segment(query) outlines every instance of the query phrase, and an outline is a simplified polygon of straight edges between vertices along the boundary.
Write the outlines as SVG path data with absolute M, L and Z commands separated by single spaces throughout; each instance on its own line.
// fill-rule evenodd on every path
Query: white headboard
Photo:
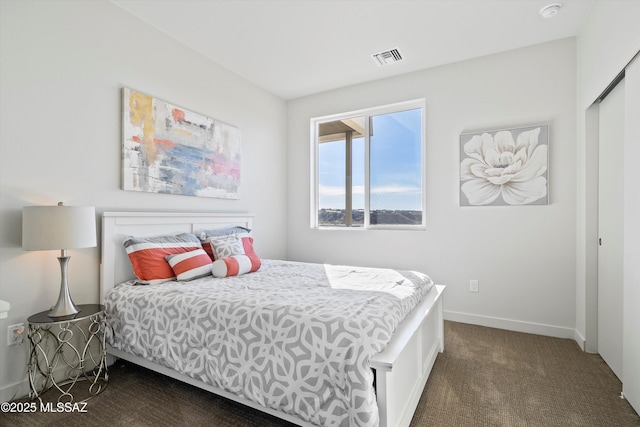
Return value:
M 116 285 L 125 281 L 135 278 L 127 255 L 123 245 L 124 239 L 129 236 L 150 236 L 183 232 L 192 233 L 199 229 L 219 228 L 234 225 L 252 228 L 253 215 L 243 213 L 208 213 L 204 212 L 190 213 L 158 212 L 103 212 L 102 217 L 102 235 L 100 281 L 100 302 L 103 303 L 107 292 Z

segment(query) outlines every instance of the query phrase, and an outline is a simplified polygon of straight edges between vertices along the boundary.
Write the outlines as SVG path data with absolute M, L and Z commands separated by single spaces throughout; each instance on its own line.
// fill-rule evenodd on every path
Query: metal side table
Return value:
M 89 381 L 88 396 L 83 402 L 102 392 L 108 384 L 108 374 L 106 362 L 106 348 L 105 341 L 106 319 L 105 306 L 97 304 L 77 305 L 81 312 L 71 316 L 52 318 L 48 316 L 48 310 L 28 317 L 30 349 L 30 359 L 28 367 L 30 389 L 29 398 L 41 400 L 40 395 L 54 386 L 61 393 L 57 402 L 74 402 L 74 396 L 70 393 L 78 381 Z

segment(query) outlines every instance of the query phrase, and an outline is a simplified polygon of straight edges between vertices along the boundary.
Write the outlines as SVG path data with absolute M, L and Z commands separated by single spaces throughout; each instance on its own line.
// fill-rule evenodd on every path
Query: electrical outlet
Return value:
M 7 333 L 7 345 L 10 346 L 21 344 L 24 340 L 24 337 L 26 332 L 24 323 L 19 323 L 21 324 L 16 324 L 8 326 Z
M 470 291 L 473 292 L 479 292 L 479 281 L 477 280 L 472 280 L 474 279 L 470 280 Z

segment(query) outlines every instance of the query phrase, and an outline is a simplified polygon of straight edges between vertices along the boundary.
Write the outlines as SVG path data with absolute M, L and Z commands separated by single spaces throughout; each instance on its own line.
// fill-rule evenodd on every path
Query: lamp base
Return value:
M 63 256 L 58 257 L 61 268 L 61 281 L 59 297 L 56 303 L 47 315 L 52 318 L 70 316 L 76 314 L 80 311 L 73 302 L 70 295 L 67 276 L 68 268 L 68 264 L 70 257 L 65 255 L 63 251 Z

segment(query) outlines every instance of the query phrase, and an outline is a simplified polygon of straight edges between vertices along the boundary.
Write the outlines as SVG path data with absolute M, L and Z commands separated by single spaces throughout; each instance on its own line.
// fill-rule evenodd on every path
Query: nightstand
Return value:
M 105 332 L 107 328 L 105 306 L 97 304 L 77 305 L 80 311 L 76 315 L 53 318 L 49 317 L 47 310 L 28 317 L 28 335 L 30 343 L 30 358 L 28 369 L 31 399 L 40 398 L 41 394 L 54 387 L 61 393 L 57 402 L 74 402 L 74 397 L 70 392 L 79 381 L 88 381 L 89 396 L 83 402 L 102 392 L 108 383 L 108 374 L 106 360 Z

